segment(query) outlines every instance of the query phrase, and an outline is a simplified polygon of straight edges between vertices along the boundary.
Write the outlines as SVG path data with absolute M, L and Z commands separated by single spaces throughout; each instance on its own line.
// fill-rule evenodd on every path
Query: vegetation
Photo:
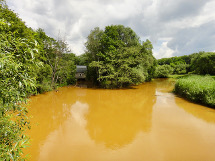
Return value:
M 172 78 L 177 79 L 187 76 L 187 74 L 181 75 L 183 74 L 178 75 L 174 74 L 175 75 L 169 75 L 168 78 Z
M 215 75 L 215 52 L 201 52 L 197 54 L 194 54 L 192 59 L 191 60 L 191 71 L 194 73 L 204 75 L 206 74 Z
M 86 54 L 87 62 L 89 65 L 88 72 L 90 76 L 89 79 L 93 81 L 102 87 L 107 88 L 119 88 L 134 84 L 138 84 L 146 80 L 150 80 L 153 76 L 155 68 L 156 61 L 152 54 L 152 46 L 151 41 L 147 40 L 141 44 L 139 38 L 133 30 L 128 27 L 125 27 L 121 25 L 113 25 L 111 26 L 106 26 L 104 31 L 97 28 L 92 30 L 85 45 L 86 45 L 87 50 Z
M 88 40 L 86 44 L 87 52 L 82 55 L 77 57 L 70 52 L 65 41 L 61 39 L 56 40 L 46 35 L 42 28 L 35 31 L 30 28 L 26 27 L 25 23 L 13 12 L 7 6 L 5 0 L 0 0 L 0 29 L 1 33 L 0 38 L 0 90 L 0 134 L 1 138 L 0 145 L 0 160 L 21 160 L 22 150 L 28 139 L 24 134 L 24 130 L 28 127 L 29 123 L 27 116 L 27 110 L 25 104 L 27 97 L 33 94 L 42 93 L 56 88 L 59 86 L 64 86 L 75 82 L 75 74 L 76 64 L 89 66 L 88 78 L 94 81 L 103 87 L 108 88 L 116 88 L 126 86 L 132 84 L 138 84 L 153 77 L 155 69 L 156 61 L 152 54 L 152 45 L 150 41 L 140 42 L 139 37 L 129 28 L 121 25 L 113 26 L 107 26 L 103 32 L 100 28 L 95 28 L 88 37 Z
M 63 86 L 68 84 L 72 84 L 75 82 L 75 78 L 74 78 L 76 66 L 75 67 L 75 62 L 76 58 L 75 54 L 69 53 L 69 50 L 65 41 L 61 40 L 62 39 L 56 40 L 47 36 L 42 29 L 38 29 L 35 33 L 35 38 L 37 42 L 38 42 L 40 47 L 39 52 L 40 53 L 39 57 L 39 61 L 40 61 L 42 65 L 41 66 L 37 72 L 37 91 L 41 93 L 42 92 L 53 89 L 59 86 Z
M 18 160 L 20 154 L 25 142 L 27 141 L 25 136 L 23 132 L 27 126 L 28 122 L 26 115 L 27 111 L 25 107 L 23 106 L 21 102 L 26 101 L 27 94 L 33 91 L 35 87 L 35 79 L 30 77 L 28 73 L 30 69 L 21 61 L 16 61 L 16 56 L 11 54 L 15 50 L 23 43 L 21 39 L 14 39 L 10 36 L 10 42 L 14 43 L 14 49 L 11 48 L 11 53 L 7 53 L 1 54 L 0 59 L 0 76 L 1 80 L 0 85 L 0 106 L 1 104 L 0 113 L 0 138 L 1 136 L 0 145 L 0 156 L 1 160 Z M 23 59 L 31 64 L 32 58 L 27 58 L 28 52 L 26 55 L 23 55 L 22 58 Z M 2 35 L 1 35 L 1 44 L 9 41 L 2 39 Z M 3 48 L 1 45 L 1 49 Z
M 27 101 L 27 97 L 31 95 L 51 90 L 56 87 L 74 83 L 75 65 L 76 58 L 74 54 L 70 53 L 64 40 L 56 40 L 47 36 L 41 28 L 35 31 L 30 28 L 26 27 L 24 22 L 13 12 L 9 10 L 4 0 L 0 0 L 0 79 L 0 156 L 0 160 L 21 160 L 22 150 L 26 145 L 28 139 L 24 134 L 25 129 L 29 127 L 29 121 L 27 117 L 27 110 L 24 103 Z
M 24 134 L 25 129 L 29 127 L 29 121 L 27 117 L 27 110 L 25 106 L 28 97 L 33 94 L 41 93 L 63 86 L 75 83 L 75 74 L 76 64 L 88 66 L 88 80 L 93 82 L 104 88 L 119 88 L 138 84 L 146 81 L 150 81 L 154 76 L 159 77 L 166 77 L 170 74 L 185 74 L 189 72 L 200 74 L 208 74 L 215 75 L 215 53 L 211 52 L 206 53 L 204 52 L 197 53 L 187 56 L 159 59 L 157 67 L 157 62 L 152 53 L 153 46 L 149 40 L 142 42 L 136 34 L 131 28 L 120 25 L 116 25 L 106 26 L 104 30 L 99 29 L 98 27 L 91 31 L 87 39 L 86 45 L 86 51 L 82 56 L 77 56 L 69 51 L 67 43 L 62 39 L 56 40 L 46 35 L 42 29 L 34 30 L 30 28 L 26 27 L 25 23 L 13 12 L 9 10 L 4 0 L 0 0 L 0 95 L 0 160 L 21 160 L 22 151 L 29 139 Z M 215 90 L 214 79 L 207 77 L 193 76 L 180 79 L 176 84 L 175 92 L 188 98 L 193 101 L 198 101 L 214 107 Z
M 173 68 L 169 65 L 158 65 L 156 68 L 155 73 L 155 77 L 160 78 L 166 78 L 171 74 L 173 73 Z
M 158 60 L 158 66 L 156 69 L 156 77 L 170 77 L 179 78 L 176 83 L 175 86 L 175 93 L 192 101 L 213 107 L 215 106 L 215 86 L 213 77 L 208 75 L 214 75 L 215 75 L 215 53 L 213 52 L 201 52 L 197 53 L 194 53 L 194 54 L 177 57 L 167 58 L 163 58 Z M 204 76 L 190 75 L 189 77 L 189 74 L 207 75 L 208 76 Z M 167 66 L 171 67 L 173 69 L 171 70 L 167 71 Z M 171 74 L 173 74 L 176 76 L 171 76 Z M 163 67 L 166 66 L 166 68 Z
M 191 76 L 184 77 L 177 80 L 174 91 L 175 93 L 192 101 L 213 107 L 215 107 L 215 81 L 212 77 L 208 76 L 191 75 Z
M 198 52 L 200 53 L 195 53 L 190 55 L 186 55 L 178 57 L 167 58 L 163 58 L 158 60 L 158 65 L 170 65 L 173 69 L 173 74 L 186 74 L 190 73 L 197 74 L 205 75 L 206 74 L 215 75 L 215 52 Z

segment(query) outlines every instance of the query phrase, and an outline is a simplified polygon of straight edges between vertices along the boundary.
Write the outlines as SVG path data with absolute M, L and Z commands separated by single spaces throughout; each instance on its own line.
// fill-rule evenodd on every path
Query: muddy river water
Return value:
M 174 84 L 174 79 L 158 79 L 129 89 L 112 90 L 72 87 L 74 86 L 60 88 L 58 92 L 53 91 L 31 97 L 29 112 L 31 119 L 31 128 L 28 132 L 31 139 L 29 148 L 25 150 L 25 154 L 30 154 L 30 161 L 211 161 L 215 160 L 215 110 L 199 105 L 194 104 L 175 96 L 172 92 Z

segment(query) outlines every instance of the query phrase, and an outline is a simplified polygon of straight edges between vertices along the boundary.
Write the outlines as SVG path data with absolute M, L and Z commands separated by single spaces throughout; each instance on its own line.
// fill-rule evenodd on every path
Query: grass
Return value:
M 211 107 L 215 107 L 215 76 L 207 76 L 193 75 L 189 75 L 191 76 L 186 76 L 181 78 L 176 81 L 174 92 L 179 95 L 192 101 L 195 102 L 206 105 Z
M 183 74 L 179 75 L 177 74 L 173 74 L 175 75 L 168 75 L 168 78 L 172 78 L 177 79 L 187 76 L 187 74 Z

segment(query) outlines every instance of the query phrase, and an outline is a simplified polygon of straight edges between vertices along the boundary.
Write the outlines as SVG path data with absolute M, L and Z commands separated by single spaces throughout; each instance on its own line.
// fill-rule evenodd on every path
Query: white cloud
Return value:
M 164 58 L 162 57 L 168 58 L 173 56 L 174 50 L 170 49 L 167 45 L 167 43 L 169 42 L 165 41 L 163 43 L 162 41 L 161 47 L 160 45 L 159 49 L 156 50 L 156 49 L 153 51 L 154 55 L 157 59 Z
M 215 29 L 214 25 L 215 17 L 215 1 L 213 0 L 161 0 L 108 0 L 43 0 L 6 0 L 10 8 L 19 14 L 20 18 L 24 20 L 28 26 L 35 29 L 39 28 L 43 28 L 48 35 L 57 39 L 59 30 L 62 36 L 66 35 L 66 39 L 74 53 L 79 54 L 84 53 L 84 43 L 90 31 L 96 27 L 104 28 L 105 26 L 113 24 L 120 24 L 131 27 L 142 39 L 144 41 L 147 36 L 152 42 L 155 49 L 155 56 L 164 57 L 172 55 L 179 55 L 190 54 L 194 52 L 199 48 L 213 51 L 215 48 L 211 41 L 214 41 L 214 35 Z M 166 39 L 160 43 L 156 42 Z M 205 29 L 209 30 L 208 32 L 204 31 Z M 210 27 L 206 24 L 213 25 Z

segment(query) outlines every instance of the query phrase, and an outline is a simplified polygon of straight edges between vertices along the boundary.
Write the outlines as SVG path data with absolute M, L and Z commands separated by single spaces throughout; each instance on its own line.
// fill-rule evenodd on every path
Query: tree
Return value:
M 127 86 L 133 84 L 137 84 L 142 82 L 147 79 L 149 75 L 149 71 L 154 70 L 150 67 L 154 65 L 155 58 L 152 55 L 152 46 L 150 41 L 148 40 L 142 44 L 141 43 L 138 36 L 136 34 L 131 28 L 120 25 L 113 25 L 111 26 L 107 26 L 104 31 L 98 30 L 98 28 L 91 32 L 90 36 L 88 38 L 88 41 L 86 44 L 96 44 L 96 50 L 88 46 L 87 46 L 87 52 L 88 60 L 90 60 L 89 68 L 88 68 L 94 80 L 96 80 L 99 85 L 106 88 L 113 88 Z M 90 38 L 96 38 L 96 41 L 91 39 Z M 98 38 L 97 33 L 100 33 Z
M 70 53 L 67 43 L 63 40 L 62 39 L 56 40 L 46 35 L 44 31 L 42 29 L 38 29 L 35 35 L 35 36 L 41 47 L 40 50 L 40 59 L 43 63 L 43 65 L 38 72 L 38 91 L 41 92 L 47 91 L 57 87 L 57 86 L 61 86 L 74 83 L 75 81 L 74 72 L 75 74 L 75 66 L 74 62 L 76 61 L 76 58 L 74 54 Z
M 83 65 L 87 66 L 89 64 L 88 55 L 85 53 L 81 55 L 76 57 L 75 57 L 74 61 L 75 59 L 75 64 L 78 65 Z
M 199 52 L 199 53 L 194 55 L 191 61 L 191 68 L 193 72 L 194 70 L 194 73 L 205 75 L 206 74 L 215 75 L 215 53 L 213 52 Z
M 104 33 L 103 31 L 98 28 L 100 27 L 97 27 L 93 29 L 87 38 L 87 42 L 85 44 L 86 50 L 87 48 L 86 55 L 88 58 L 89 59 L 88 62 L 96 61 L 98 60 L 97 53 L 99 53 L 100 52 L 102 47 L 101 44 L 101 38 Z
M 173 73 L 176 74 L 186 74 L 187 73 L 187 69 L 189 65 L 185 64 L 180 64 L 174 65 L 176 64 L 171 64 L 171 68 L 172 66 L 174 70 Z
M 141 62 L 143 63 L 141 63 L 143 67 L 146 71 L 144 72 L 147 74 L 146 81 L 150 81 L 154 76 L 157 64 L 157 62 L 153 55 L 152 48 L 153 50 L 153 47 L 150 41 L 147 39 L 144 43 L 143 41 L 142 47 L 143 45 L 142 50 L 143 54 L 144 52 L 144 61 Z
M 155 72 L 155 77 L 160 78 L 167 78 L 168 76 L 168 75 L 172 74 L 173 70 L 173 68 L 169 65 L 158 65 Z

